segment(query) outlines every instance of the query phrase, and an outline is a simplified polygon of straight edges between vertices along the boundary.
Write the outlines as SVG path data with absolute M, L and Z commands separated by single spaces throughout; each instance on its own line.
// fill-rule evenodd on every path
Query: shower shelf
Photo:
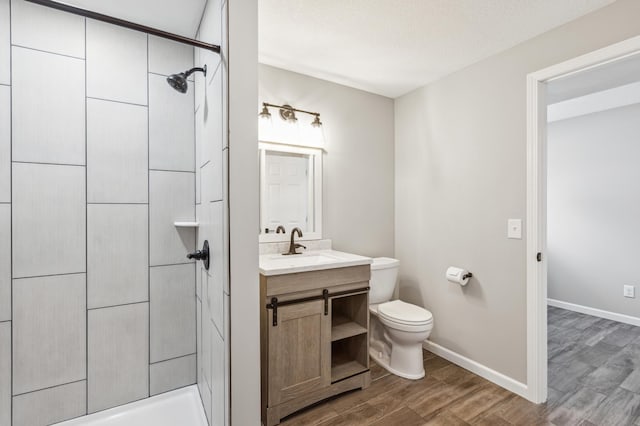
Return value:
M 174 226 L 180 228 L 198 228 L 199 226 L 199 222 L 195 221 L 176 221 L 175 223 L 174 221 Z

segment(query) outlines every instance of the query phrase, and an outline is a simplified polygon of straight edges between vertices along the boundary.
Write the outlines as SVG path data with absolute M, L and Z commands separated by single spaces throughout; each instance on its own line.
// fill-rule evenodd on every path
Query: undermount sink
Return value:
M 316 265 L 315 264 L 337 261 L 337 258 L 321 254 L 310 254 L 306 254 L 294 255 L 283 255 L 285 254 L 276 255 L 268 259 L 268 262 L 273 262 L 279 264 L 285 264 L 289 266 Z
M 260 255 L 259 264 L 260 273 L 265 276 L 287 274 L 317 270 L 329 269 L 368 264 L 372 262 L 371 258 L 343 252 L 331 250 L 320 250 L 316 251 L 310 251 L 295 255 L 274 254 Z

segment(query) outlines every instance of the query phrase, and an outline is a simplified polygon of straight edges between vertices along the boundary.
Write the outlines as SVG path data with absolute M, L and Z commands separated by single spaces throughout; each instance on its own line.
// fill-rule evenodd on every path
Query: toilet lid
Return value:
M 433 318 L 432 314 L 427 310 L 418 306 L 404 302 L 399 300 L 383 303 L 378 306 L 378 314 L 390 321 L 406 324 L 414 325 L 430 323 Z

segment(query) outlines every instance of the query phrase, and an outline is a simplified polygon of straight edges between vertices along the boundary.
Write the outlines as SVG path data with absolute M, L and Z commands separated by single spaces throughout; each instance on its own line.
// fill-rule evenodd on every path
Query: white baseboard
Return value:
M 423 348 L 449 361 L 486 379 L 526 399 L 530 400 L 529 390 L 526 385 L 492 369 L 435 343 L 428 340 L 423 343 Z
M 593 316 L 611 320 L 636 326 L 640 326 L 640 318 L 617 313 L 607 311 L 589 307 L 570 303 L 553 299 L 547 299 L 548 305 Z

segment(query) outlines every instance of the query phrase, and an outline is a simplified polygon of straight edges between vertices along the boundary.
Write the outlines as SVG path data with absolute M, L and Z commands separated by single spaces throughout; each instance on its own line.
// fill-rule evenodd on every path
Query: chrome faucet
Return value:
M 288 252 L 283 254 L 284 255 L 292 255 L 303 254 L 296 251 L 297 248 L 302 248 L 307 249 L 304 245 L 297 243 L 294 242 L 294 238 L 296 233 L 297 233 L 299 238 L 303 237 L 303 234 L 300 228 L 296 227 L 291 231 L 291 235 L 289 251 Z

